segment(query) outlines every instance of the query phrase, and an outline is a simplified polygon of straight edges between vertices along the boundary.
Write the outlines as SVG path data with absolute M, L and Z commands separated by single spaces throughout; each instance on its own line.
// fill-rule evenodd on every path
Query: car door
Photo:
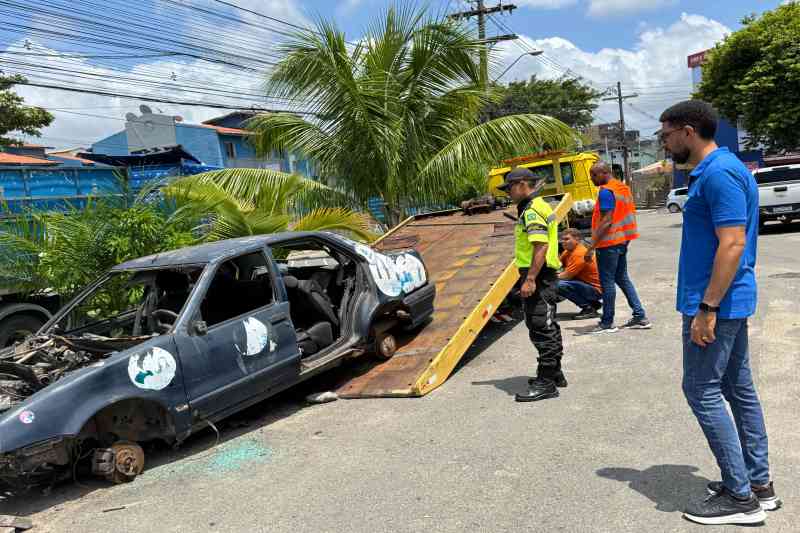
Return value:
M 279 282 L 271 259 L 266 251 L 260 251 L 235 258 L 218 265 L 205 275 L 200 293 L 193 300 L 193 320 L 189 326 L 187 335 L 181 337 L 179 349 L 185 371 L 184 380 L 190 405 L 196 418 L 227 414 L 255 399 L 267 395 L 271 389 L 296 380 L 299 374 L 300 356 L 295 333 L 289 314 L 289 305 L 275 285 Z

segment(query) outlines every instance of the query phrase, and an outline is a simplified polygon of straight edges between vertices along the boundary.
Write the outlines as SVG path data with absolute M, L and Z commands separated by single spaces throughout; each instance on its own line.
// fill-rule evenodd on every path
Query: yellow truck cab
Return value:
M 549 200 L 558 201 L 565 193 L 570 193 L 575 202 L 570 218 L 570 223 L 579 227 L 584 226 L 590 218 L 598 192 L 597 187 L 590 181 L 589 170 L 594 163 L 599 160 L 599 156 L 592 152 L 573 153 L 557 152 L 544 152 L 502 161 L 506 166 L 491 169 L 489 175 L 489 182 L 491 194 L 498 197 L 502 197 L 506 194 L 496 188 L 504 182 L 504 176 L 514 168 L 521 167 L 530 169 L 534 174 L 544 176 L 546 181 L 542 196 Z

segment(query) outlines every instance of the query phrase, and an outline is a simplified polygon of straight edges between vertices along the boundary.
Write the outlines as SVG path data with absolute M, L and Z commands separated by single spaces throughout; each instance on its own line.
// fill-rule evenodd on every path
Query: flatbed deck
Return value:
M 518 271 L 512 263 L 514 246 L 514 222 L 498 210 L 487 213 L 468 215 L 455 211 L 411 217 L 373 245 L 379 251 L 414 248 L 421 254 L 428 270 L 430 281 L 436 284 L 437 293 L 433 320 L 418 332 L 398 337 L 400 347 L 392 359 L 377 365 L 342 385 L 337 393 L 343 398 L 423 396 L 443 383 L 518 280 Z

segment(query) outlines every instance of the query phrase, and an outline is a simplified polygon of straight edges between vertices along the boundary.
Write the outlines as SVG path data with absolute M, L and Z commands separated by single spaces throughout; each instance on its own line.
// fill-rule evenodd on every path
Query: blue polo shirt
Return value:
M 605 188 L 601 188 L 598 195 L 598 200 L 600 207 L 601 212 L 612 211 L 616 208 L 616 200 L 614 194 L 611 190 Z
M 683 212 L 683 231 L 679 264 L 677 299 L 677 310 L 686 315 L 695 316 L 711 278 L 714 259 L 719 243 L 715 231 L 717 227 L 746 226 L 746 244 L 739 267 L 729 289 L 720 305 L 719 318 L 730 319 L 746 318 L 755 313 L 757 299 L 755 272 L 759 219 L 759 201 L 757 185 L 752 175 L 739 159 L 726 148 L 719 148 L 710 154 L 691 172 L 688 196 Z

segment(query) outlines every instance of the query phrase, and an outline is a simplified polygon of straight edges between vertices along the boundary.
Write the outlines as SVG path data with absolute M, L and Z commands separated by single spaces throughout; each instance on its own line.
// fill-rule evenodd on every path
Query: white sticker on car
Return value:
M 254 356 L 263 352 L 268 344 L 270 347 L 270 352 L 274 350 L 275 343 L 270 340 L 267 326 L 259 320 L 253 317 L 250 317 L 242 322 L 244 327 L 246 336 L 245 341 L 245 347 L 240 347 L 237 343 L 236 348 L 243 356 Z
M 177 365 L 174 356 L 166 350 L 158 347 L 154 347 L 144 353 L 132 355 L 129 360 L 128 370 L 129 376 L 134 385 L 141 389 L 152 390 L 161 390 L 167 387 L 172 381 L 176 373 Z
M 28 410 L 20 412 L 19 419 L 23 424 L 32 424 L 35 419 L 35 412 Z
M 377 252 L 366 246 L 357 243 L 355 246 L 356 252 L 367 260 L 372 276 L 380 291 L 388 296 L 395 297 L 403 293 L 409 293 L 425 284 L 427 280 L 424 265 L 415 255 L 408 253 L 390 256 Z

